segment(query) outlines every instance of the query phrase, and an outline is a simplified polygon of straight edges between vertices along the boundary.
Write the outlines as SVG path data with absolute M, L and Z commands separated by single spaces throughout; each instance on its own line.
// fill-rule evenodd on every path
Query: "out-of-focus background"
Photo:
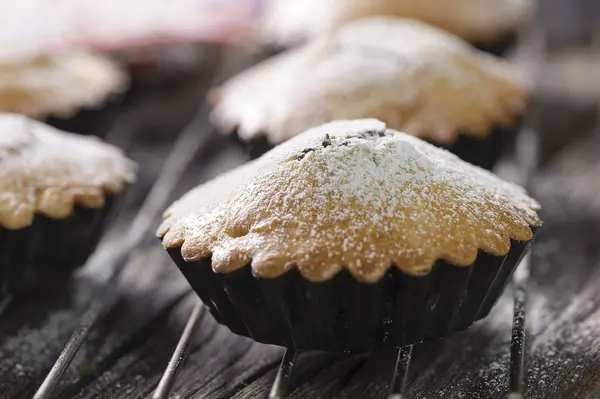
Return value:
M 127 73 L 129 85 L 100 107 L 62 115 L 45 115 L 39 118 L 64 130 L 97 135 L 122 148 L 140 165 L 138 181 L 128 193 L 123 211 L 84 270 L 79 273 L 67 290 L 51 293 L 39 292 L 5 307 L 0 315 L 0 398 L 31 398 L 80 323 L 92 313 L 96 321 L 55 390 L 56 398 L 144 398 L 152 395 L 175 348 L 196 298 L 153 235 L 163 208 L 192 187 L 247 160 L 239 146 L 216 132 L 207 119 L 206 90 L 267 56 L 252 40 L 267 4 L 255 0 L 151 2 L 124 0 L 85 1 L 1 0 L 0 5 L 0 62 L 13 66 L 37 53 L 60 54 L 83 50 L 116 60 Z M 600 398 L 600 191 L 600 3 L 596 0 L 540 0 L 535 17 L 522 32 L 511 59 L 530 70 L 535 80 L 534 104 L 525 125 L 530 133 L 516 147 L 528 149 L 524 156 L 538 158 L 528 188 L 542 204 L 545 226 L 534 244 L 528 288 L 527 349 L 525 398 Z M 490 316 L 469 330 L 440 341 L 416 346 L 406 395 L 412 398 L 500 398 L 506 395 L 510 362 L 509 357 L 514 292 L 510 286 Z M 262 398 L 269 392 L 283 349 L 251 342 L 218 325 L 203 308 L 191 339 L 187 358 L 172 387 L 172 398 Z M 368 357 L 310 353 L 300 358 L 292 398 L 384 398 L 395 355 L 383 350 Z M 508 161 L 499 172 L 520 179 L 520 164 Z M 115 267 L 124 270 L 117 279 L 109 280 Z

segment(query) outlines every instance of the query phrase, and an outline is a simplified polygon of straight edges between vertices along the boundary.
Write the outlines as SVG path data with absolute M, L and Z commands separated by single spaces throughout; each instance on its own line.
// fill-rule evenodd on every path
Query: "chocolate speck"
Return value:
M 301 152 L 302 153 L 297 156 L 297 160 L 302 160 L 305 156 L 307 154 L 316 150 L 313 148 L 306 148 L 301 151 Z

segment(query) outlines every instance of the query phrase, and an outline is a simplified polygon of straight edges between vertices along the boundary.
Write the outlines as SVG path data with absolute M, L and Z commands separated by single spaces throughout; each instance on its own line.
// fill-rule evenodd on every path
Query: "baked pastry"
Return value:
M 402 345 L 440 337 L 467 327 L 490 311 L 541 223 L 536 211 L 540 206 L 520 188 L 415 137 L 388 129 L 378 120 L 337 121 L 316 127 L 277 147 L 260 158 L 196 188 L 167 209 L 158 234 L 172 258 L 215 317 L 234 332 L 262 342 L 296 348 L 351 352 L 369 350 L 384 345 Z
M 329 33 L 348 21 L 375 16 L 403 17 L 416 19 L 438 27 L 460 37 L 473 44 L 496 54 L 501 54 L 515 42 L 517 30 L 532 17 L 535 3 L 531 0 L 356 0 L 307 0 L 300 2 L 293 2 L 285 0 L 268 0 L 263 28 L 262 41 L 279 47 L 287 46 Z
M 52 115 L 64 117 L 71 116 L 82 108 L 98 107 L 103 104 L 110 95 L 121 92 L 125 87 L 127 81 L 126 76 L 111 60 L 100 56 L 83 53 L 69 53 L 65 54 L 31 56 L 30 58 L 16 58 L 10 61 L 0 62 L 0 112 L 15 112 L 38 118 Z
M 384 121 L 392 128 L 404 131 L 451 150 L 467 161 L 488 168 L 494 165 L 506 145 L 512 141 L 530 99 L 530 87 L 524 78 L 507 62 L 476 50 L 461 40 L 442 31 L 413 20 L 386 18 L 372 18 L 349 23 L 332 35 L 315 40 L 300 48 L 270 59 L 240 74 L 213 91 L 210 99 L 214 106 L 211 118 L 224 132 L 236 132 L 241 140 L 249 144 L 251 155 L 255 156 L 311 127 L 337 119 L 377 118 Z
M 68 276 L 79 266 L 83 264 L 95 247 L 111 212 L 117 204 L 127 185 L 134 180 L 136 166 L 119 149 L 104 143 L 94 137 L 85 137 L 59 131 L 41 123 L 16 114 L 0 114 L 0 300 L 9 293 L 17 293 L 47 281 L 58 281 Z

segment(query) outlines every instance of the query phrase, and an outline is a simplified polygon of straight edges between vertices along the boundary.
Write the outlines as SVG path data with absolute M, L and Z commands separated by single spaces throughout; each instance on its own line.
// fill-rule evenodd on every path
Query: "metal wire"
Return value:
M 13 299 L 13 296 L 11 295 L 6 295 L 4 299 L 0 301 L 0 316 L 7 310 Z
M 300 352 L 291 348 L 287 348 L 283 357 L 271 390 L 269 394 L 269 399 L 284 399 L 289 391 L 291 376 L 299 353 Z
M 527 306 L 527 287 L 532 268 L 530 255 L 526 254 L 519 267 L 513 276 L 512 281 L 514 293 L 513 318 L 511 332 L 509 376 L 509 384 L 507 398 L 512 399 L 522 399 L 524 395 L 524 383 L 526 371 L 526 344 L 527 326 L 526 322 Z M 534 115 L 530 123 L 530 127 L 520 132 L 516 147 L 515 160 L 519 172 L 516 178 L 518 184 L 530 190 L 533 177 L 539 166 L 540 136 L 541 129 L 539 125 L 541 115 Z M 547 33 L 543 26 L 536 26 L 521 40 L 527 59 L 526 66 L 533 77 L 537 75 L 547 56 L 546 38 Z
M 511 339 L 510 356 L 509 389 L 508 398 L 513 399 L 519 399 L 523 398 L 523 385 L 525 374 L 526 340 L 526 317 L 527 295 L 527 284 L 529 279 L 530 269 L 530 258 L 528 255 L 522 262 L 513 279 L 514 291 L 514 307 Z
M 79 325 L 75 332 L 73 333 L 56 362 L 34 396 L 34 399 L 42 399 L 51 398 L 52 393 L 60 381 L 60 379 L 68 367 L 87 336 L 90 330 L 97 320 L 100 313 L 103 307 L 103 302 L 94 299 L 91 306 L 86 311 L 82 317 Z
M 180 339 L 174 352 L 162 377 L 152 397 L 154 399 L 167 399 L 174 382 L 180 367 L 183 363 L 187 349 L 191 340 L 192 334 L 202 312 L 203 306 L 201 302 L 197 301 L 186 324 Z
M 413 345 L 408 345 L 398 349 L 397 357 L 394 369 L 392 380 L 390 384 L 390 390 L 389 399 L 405 399 L 406 391 L 408 384 L 408 378 L 413 349 Z

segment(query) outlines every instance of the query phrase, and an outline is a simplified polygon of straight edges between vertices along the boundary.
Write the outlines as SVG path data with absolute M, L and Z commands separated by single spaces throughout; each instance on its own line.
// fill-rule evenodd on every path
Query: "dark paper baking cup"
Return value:
M 521 120 L 510 127 L 496 126 L 486 138 L 477 138 L 471 135 L 461 134 L 456 142 L 452 145 L 446 148 L 463 160 L 477 166 L 490 170 L 495 166 L 505 152 L 515 145 L 517 135 L 522 125 Z
M 504 256 L 494 256 L 481 251 L 472 266 L 457 267 L 440 260 L 426 276 L 410 276 L 393 267 L 376 283 L 358 283 L 348 272 L 342 271 L 326 282 L 309 282 L 295 268 L 276 278 L 259 278 L 252 275 L 251 267 L 247 266 L 230 273 L 217 273 L 212 270 L 209 258 L 192 263 L 184 261 L 178 248 L 168 249 L 169 253 L 183 274 L 219 323 L 226 325 L 234 333 L 249 337 L 259 342 L 292 348 L 351 353 L 369 351 L 382 346 L 400 346 L 444 337 L 456 331 L 465 329 L 488 314 L 504 289 L 530 242 L 512 241 L 509 253 Z
M 242 139 L 236 132 L 230 136 L 233 142 L 237 143 L 243 147 L 249 159 L 253 160 L 261 156 L 265 153 L 272 149 L 276 144 L 271 143 L 266 136 L 261 134 L 250 139 L 251 140 Z
M 493 55 L 501 57 L 505 55 L 512 49 L 516 47 L 517 43 L 517 33 L 512 33 L 506 35 L 495 41 L 488 43 L 472 43 L 475 47 L 482 51 L 486 52 Z
M 517 42 L 517 33 L 513 32 L 505 35 L 496 40 L 487 43 L 479 42 L 473 42 L 470 44 L 480 50 L 496 56 L 504 56 L 510 50 L 516 46 Z M 276 45 L 268 45 L 263 47 L 263 57 L 266 58 L 278 55 L 284 52 L 288 49 L 294 47 L 294 45 L 285 46 L 283 45 L 278 46 Z
M 452 145 L 448 147 L 442 147 L 455 154 L 465 161 L 489 170 L 493 168 L 505 151 L 515 144 L 517 134 L 521 127 L 520 121 L 509 127 L 496 126 L 490 134 L 483 138 L 476 138 L 471 135 L 461 134 L 456 142 Z M 274 147 L 274 145 L 268 139 L 266 135 L 259 135 L 247 141 L 239 137 L 236 132 L 232 137 L 234 141 L 243 145 L 250 159 L 256 159 Z M 429 143 L 436 145 L 436 143 Z
M 96 107 L 92 107 L 78 110 L 72 115 L 67 117 L 49 116 L 43 120 L 44 122 L 58 129 L 83 135 L 93 135 L 104 138 L 119 116 L 124 110 L 124 103 L 128 101 L 129 97 L 127 92 L 122 94 L 114 95 L 103 104 Z
M 33 222 L 30 226 L 20 229 L 12 230 L 0 226 L 0 300 L 10 294 L 16 295 L 41 285 L 58 283 L 67 279 L 79 266 L 83 265 L 98 243 L 104 229 L 119 201 L 118 197 L 106 197 L 104 207 L 93 209 L 76 206 L 70 216 L 62 219 L 54 219 L 41 215 L 35 215 Z

